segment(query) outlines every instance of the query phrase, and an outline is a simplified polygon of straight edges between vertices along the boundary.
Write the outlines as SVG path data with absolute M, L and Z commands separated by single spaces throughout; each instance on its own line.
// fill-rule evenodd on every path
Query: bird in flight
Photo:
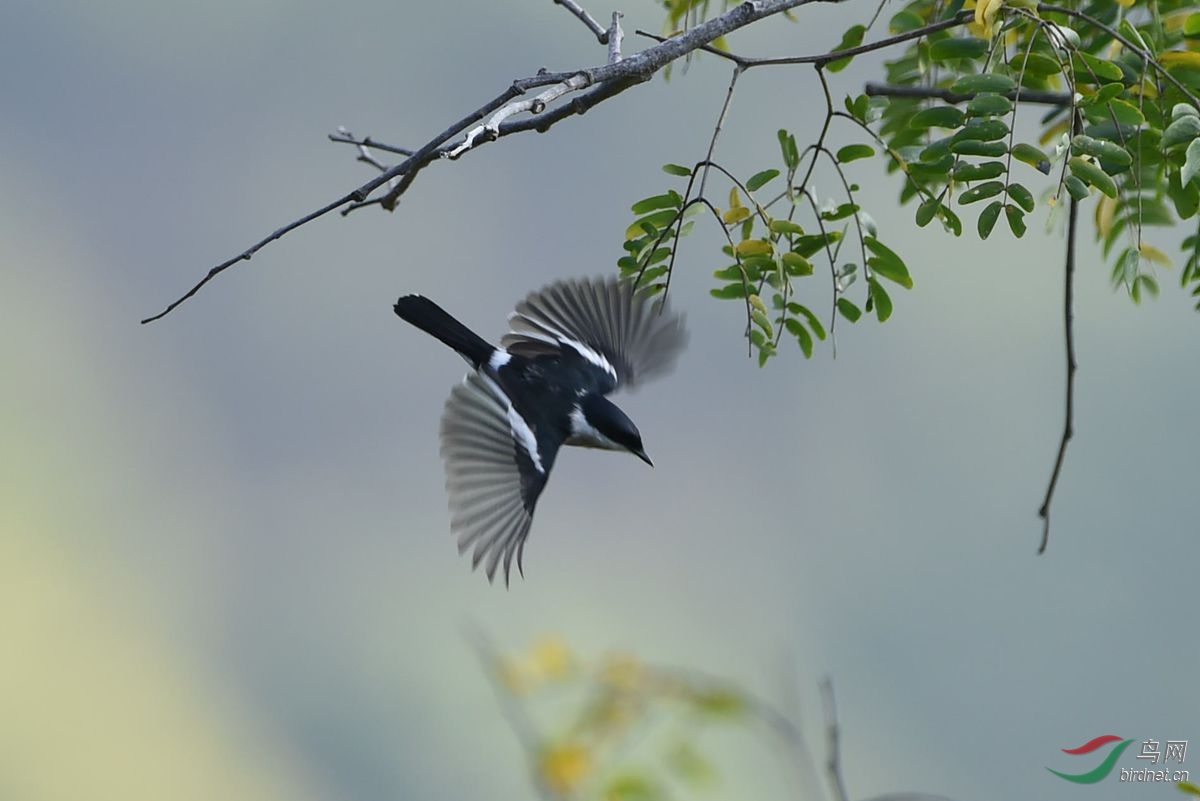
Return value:
M 613 279 L 559 281 L 529 294 L 509 317 L 510 330 L 496 347 L 484 340 L 429 299 L 419 295 L 402 296 L 394 306 L 395 314 L 458 352 L 473 368 L 446 401 L 439 431 L 453 530 L 457 535 L 460 554 L 472 549 L 473 569 L 483 562 L 490 581 L 502 562 L 507 586 L 513 557 L 523 576 L 522 556 L 536 504 L 563 444 L 630 452 L 651 466 L 636 425 L 606 395 L 669 371 L 687 341 L 684 318 L 624 281 Z

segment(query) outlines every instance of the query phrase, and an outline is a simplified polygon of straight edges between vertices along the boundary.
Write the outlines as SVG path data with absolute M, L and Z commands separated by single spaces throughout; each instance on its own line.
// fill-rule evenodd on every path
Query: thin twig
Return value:
M 554 4 L 563 6 L 580 20 L 594 34 L 601 45 L 605 45 L 609 44 L 609 34 L 586 10 L 573 0 L 554 0 Z
M 836 709 L 832 680 L 827 677 L 820 684 L 826 720 L 827 734 L 827 752 L 826 765 L 835 801 L 849 801 L 849 796 L 846 789 L 841 766 L 840 751 L 840 733 Z
M 957 93 L 945 88 L 921 86 L 900 86 L 867 82 L 864 87 L 864 93 L 869 96 L 878 96 L 923 99 L 939 99 L 951 104 L 958 104 L 971 101 L 977 93 Z M 1021 102 L 1067 107 L 1072 106 L 1072 95 L 1064 92 L 1040 91 L 1026 89 L 1014 90 L 1006 94 L 1009 100 L 1016 100 L 1018 95 Z
M 695 48 L 740 65 L 744 68 L 806 64 L 815 64 L 822 66 L 832 61 L 884 49 L 931 34 L 959 26 L 973 19 L 973 11 L 961 11 L 954 17 L 876 41 L 843 50 L 818 55 L 772 58 L 756 58 L 743 56 L 714 47 L 708 44 Z M 662 43 L 669 40 L 661 36 L 638 29 L 636 34 Z
M 375 141 L 371 137 L 357 138 L 347 129 L 343 126 L 339 126 L 336 134 L 329 134 L 328 138 L 331 142 L 350 144 L 363 148 L 363 147 L 395 154 L 407 157 L 413 155 L 415 151 Z
M 1069 202 L 1067 248 L 1064 266 L 1064 302 L 1063 313 L 1067 370 L 1066 375 L 1065 418 L 1062 434 L 1053 469 L 1048 485 L 1044 501 L 1038 512 L 1043 521 L 1043 535 L 1037 554 L 1044 553 L 1048 544 L 1051 503 L 1062 468 L 1067 446 L 1073 435 L 1074 401 L 1074 383 L 1077 366 L 1074 346 L 1073 323 L 1073 278 L 1075 265 L 1078 201 L 1072 196 Z
M 714 128 L 713 132 L 705 158 L 698 194 L 703 195 L 716 144 L 723 127 L 728 111 L 730 107 L 736 84 L 742 72 L 743 68 L 739 65 L 735 65 L 723 104 Z

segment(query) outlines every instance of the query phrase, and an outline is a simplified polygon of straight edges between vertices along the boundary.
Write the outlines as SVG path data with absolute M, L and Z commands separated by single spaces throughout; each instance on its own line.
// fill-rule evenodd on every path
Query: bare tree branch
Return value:
M 465 152 L 461 145 L 469 143 L 467 149 L 477 147 L 484 141 L 530 130 L 545 131 L 566 117 L 582 114 L 595 105 L 649 78 L 666 65 L 735 30 L 792 8 L 815 2 L 841 2 L 837 0 L 747 0 L 725 12 L 632 56 L 596 67 L 561 73 L 540 72 L 533 76 L 515 81 L 504 91 L 478 109 L 452 124 L 405 159 L 356 189 L 321 208 L 282 227 L 241 253 L 212 268 L 204 278 L 160 313 L 142 320 L 143 324 L 160 319 L 198 292 L 207 283 L 234 264 L 248 260 L 263 247 L 301 226 L 344 206 L 365 203 L 373 192 L 386 184 L 391 188 L 377 202 L 386 209 L 392 210 L 423 168 L 435 160 Z M 468 133 L 459 144 L 447 145 L 449 141 L 470 126 L 475 132 L 480 121 L 498 112 L 529 89 L 558 84 L 562 87 L 553 98 L 592 87 L 568 103 L 561 103 L 544 111 L 534 102 L 506 114 L 492 127 L 485 125 L 472 139 Z M 526 109 L 535 116 L 516 120 L 506 118 Z
M 609 33 L 581 6 L 573 0 L 554 0 L 555 5 L 561 5 L 577 17 L 594 34 L 601 45 L 607 45 L 610 41 Z
M 1064 318 L 1066 361 L 1066 376 L 1065 417 L 1062 434 L 1053 469 L 1047 488 L 1044 501 L 1038 512 L 1043 521 L 1043 535 L 1037 554 L 1044 554 L 1048 544 L 1051 503 L 1062 468 L 1067 447 L 1073 435 L 1073 419 L 1074 381 L 1077 368 L 1074 345 L 1073 326 L 1073 280 L 1075 265 L 1078 202 L 1072 196 L 1069 204 L 1067 246 L 1064 268 Z

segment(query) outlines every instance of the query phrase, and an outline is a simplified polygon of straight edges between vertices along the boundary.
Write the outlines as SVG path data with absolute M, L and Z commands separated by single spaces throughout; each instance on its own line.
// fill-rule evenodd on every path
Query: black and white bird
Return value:
M 522 557 L 536 503 L 546 483 L 560 447 L 565 444 L 630 452 L 650 465 L 639 430 L 626 414 L 605 397 L 618 388 L 633 387 L 670 369 L 687 341 L 683 317 L 617 279 L 558 281 L 528 295 L 509 316 L 510 332 L 502 337 L 499 348 L 488 343 L 433 302 L 420 295 L 401 296 L 394 308 L 397 315 L 457 351 L 473 368 L 446 401 L 440 432 L 453 532 L 457 533 L 459 553 L 472 550 L 473 568 L 483 562 L 490 581 L 502 562 L 507 585 L 514 556 L 523 576 Z

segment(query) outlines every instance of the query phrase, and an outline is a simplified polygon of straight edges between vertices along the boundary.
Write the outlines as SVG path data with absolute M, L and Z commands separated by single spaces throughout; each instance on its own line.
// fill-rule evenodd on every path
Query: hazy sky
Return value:
M 516 799 L 530 794 L 522 758 L 462 631 L 471 622 L 511 649 L 556 632 L 586 656 L 617 649 L 727 677 L 781 703 L 798 694 L 814 746 L 820 744 L 817 679 L 831 674 L 839 691 L 846 775 L 854 798 L 914 788 L 959 799 L 1176 797 L 1166 786 L 1069 785 L 1046 772 L 1080 767 L 1059 751 L 1105 733 L 1139 740 L 1200 738 L 1195 666 L 1197 316 L 1171 270 L 1162 271 L 1163 298 L 1138 308 L 1108 288 L 1108 267 L 1087 236 L 1077 276 L 1077 428 L 1056 499 L 1050 550 L 1037 558 L 1038 509 L 1062 425 L 1061 235 L 1043 233 L 1044 208 L 1019 244 L 1001 228 L 987 244 L 912 226 L 912 208 L 895 208 L 899 184 L 872 161 L 853 165 L 883 238 L 907 257 L 917 288 L 894 292 L 893 320 L 840 326 L 836 361 L 827 343 L 807 362 L 792 344 L 763 371 L 745 357 L 740 307 L 707 296 L 721 261 L 711 229 L 685 242 L 672 292 L 691 322 L 691 345 L 674 374 L 620 400 L 641 429 L 656 468 L 611 453 L 564 452 L 539 506 L 521 580 L 507 591 L 470 572 L 450 537 L 437 446 L 438 415 L 463 362 L 391 314 L 397 294 L 425 292 L 490 338 L 519 296 L 558 277 L 612 273 L 632 201 L 673 185 L 659 165 L 701 158 L 729 76 L 712 58 L 636 89 L 546 134 L 510 138 L 424 172 L 394 215 L 371 210 L 315 222 L 238 266 L 161 323 L 137 325 L 217 263 L 281 224 L 354 187 L 372 173 L 324 136 L 337 127 L 415 147 L 522 75 L 598 62 L 604 50 L 551 0 L 504 3 L 15 3 L 1 13 L 0 360 L 0 641 L 0 799 Z M 777 162 L 776 128 L 812 138 L 822 100 L 808 69 L 746 75 L 717 155 L 745 176 Z M 835 45 L 858 4 L 734 38 L 747 51 L 808 54 Z M 721 755 L 729 776 L 712 798 L 785 797 L 773 755 L 748 738 Z M 641 1 L 626 11 L 627 49 L 644 47 L 634 28 L 659 29 L 657 6 Z M 866 61 L 836 77 L 839 97 L 875 75 Z M 813 278 L 812 306 L 827 307 L 827 283 Z

